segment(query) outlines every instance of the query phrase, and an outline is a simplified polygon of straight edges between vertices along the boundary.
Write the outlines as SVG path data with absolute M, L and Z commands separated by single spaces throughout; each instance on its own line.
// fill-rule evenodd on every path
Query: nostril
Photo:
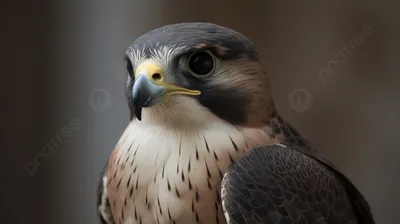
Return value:
M 152 75 L 152 79 L 154 80 L 158 80 L 156 81 L 161 80 L 162 76 L 161 78 L 161 74 L 157 73 L 155 73 Z

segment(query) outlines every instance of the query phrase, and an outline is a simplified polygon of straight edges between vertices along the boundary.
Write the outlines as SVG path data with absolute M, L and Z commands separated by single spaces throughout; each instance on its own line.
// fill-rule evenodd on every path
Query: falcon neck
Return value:
M 269 125 L 271 129 L 272 137 L 278 139 L 279 142 L 287 146 L 294 147 L 300 147 L 307 150 L 313 150 L 310 143 L 306 139 L 302 137 L 298 131 L 286 121 L 285 121 L 276 111 L 270 120 L 270 124 Z

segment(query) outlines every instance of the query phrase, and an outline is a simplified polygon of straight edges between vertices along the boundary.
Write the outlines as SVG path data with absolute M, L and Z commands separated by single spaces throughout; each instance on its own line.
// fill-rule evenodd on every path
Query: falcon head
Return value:
M 260 61 L 254 45 L 249 39 L 239 33 L 227 28 L 213 24 L 195 22 L 197 23 L 182 23 L 169 25 L 155 29 L 137 38 L 129 47 L 126 52 L 126 59 L 128 75 L 126 94 L 131 111 L 132 118 L 144 121 L 169 123 L 175 125 L 180 123 L 191 124 L 206 122 L 213 115 L 234 125 L 260 126 L 266 123 L 273 112 L 273 104 L 270 92 L 270 84 L 264 67 Z

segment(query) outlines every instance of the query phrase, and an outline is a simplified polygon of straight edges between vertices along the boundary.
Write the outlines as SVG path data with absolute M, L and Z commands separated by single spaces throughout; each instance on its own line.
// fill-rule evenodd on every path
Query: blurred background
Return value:
M 258 47 L 272 80 L 274 97 L 279 112 L 350 178 L 370 202 L 377 224 L 400 224 L 398 208 L 400 201 L 400 139 L 399 135 L 400 93 L 399 61 L 400 57 L 400 3 L 395 0 L 340 0 L 280 1 L 260 0 L 252 1 L 232 0 L 221 1 L 209 0 L 197 1 L 175 0 L 132 0 L 110 1 L 106 0 L 56 1 L 6 2 L 2 4 L 2 36 L 3 42 L 1 84 L 4 98 L 1 113 L 4 145 L 1 151 L 1 183 L 2 223 L 96 224 L 95 192 L 100 171 L 129 120 L 129 113 L 124 94 L 125 67 L 123 57 L 125 50 L 136 37 L 154 28 L 171 23 L 190 21 L 208 21 L 232 28 L 249 37 Z

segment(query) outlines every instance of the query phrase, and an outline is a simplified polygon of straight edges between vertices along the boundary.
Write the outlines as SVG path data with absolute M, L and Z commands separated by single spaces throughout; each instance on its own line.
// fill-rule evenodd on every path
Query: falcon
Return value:
M 115 147 L 103 172 L 98 188 L 98 213 L 103 224 L 188 224 L 192 223 L 217 224 L 259 224 L 307 223 L 342 224 L 373 224 L 374 220 L 368 203 L 352 182 L 327 159 L 322 156 L 289 124 L 277 112 L 271 94 L 271 86 L 267 71 L 261 62 L 255 46 L 250 40 L 241 34 L 228 28 L 209 23 L 194 22 L 167 25 L 148 32 L 135 40 L 126 51 L 126 67 L 127 73 L 126 94 L 131 114 L 130 121 Z

